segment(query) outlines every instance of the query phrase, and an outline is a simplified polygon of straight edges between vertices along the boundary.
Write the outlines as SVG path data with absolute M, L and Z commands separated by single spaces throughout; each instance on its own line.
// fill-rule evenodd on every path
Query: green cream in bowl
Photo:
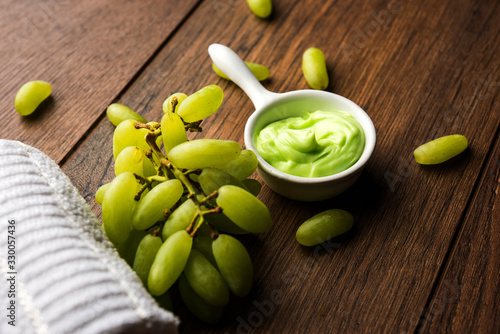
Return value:
M 308 112 L 304 115 L 286 118 L 269 124 L 258 133 L 255 142 L 255 148 L 263 159 L 275 168 L 285 173 L 301 177 L 323 177 L 339 173 L 347 169 L 356 163 L 362 155 L 365 145 L 365 136 L 361 124 L 349 113 L 338 111 L 319 111 Z

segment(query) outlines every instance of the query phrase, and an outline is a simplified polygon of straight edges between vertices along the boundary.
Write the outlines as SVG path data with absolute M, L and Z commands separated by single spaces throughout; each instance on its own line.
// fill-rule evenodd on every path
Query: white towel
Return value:
M 69 333 L 74 334 L 115 333 L 177 333 L 178 319 L 171 313 L 160 308 L 149 294 L 133 271 L 119 256 L 102 231 L 97 220 L 68 178 L 52 160 L 38 150 L 16 141 L 0 140 L 0 334 L 26 333 L 47 334 Z M 12 316 L 12 301 L 14 305 L 15 326 L 11 326 Z M 9 240 L 12 255 L 15 251 L 15 256 L 9 258 Z

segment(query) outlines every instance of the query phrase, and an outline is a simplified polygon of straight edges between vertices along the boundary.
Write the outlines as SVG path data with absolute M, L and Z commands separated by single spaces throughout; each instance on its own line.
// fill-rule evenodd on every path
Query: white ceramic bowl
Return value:
M 301 201 L 317 201 L 327 199 L 337 195 L 349 188 L 358 178 L 375 148 L 376 138 L 375 128 L 369 116 L 357 105 L 348 99 L 333 93 L 315 90 L 300 90 L 279 94 L 268 91 L 262 86 L 241 59 L 228 47 L 218 44 L 213 44 L 208 48 L 210 56 L 219 69 L 244 90 L 254 104 L 256 110 L 249 118 L 245 127 L 244 138 L 246 147 L 256 153 L 259 163 L 258 172 L 266 184 L 276 192 L 286 197 Z M 254 142 L 259 131 L 267 125 L 278 120 L 295 116 L 301 116 L 307 112 L 313 112 L 317 110 L 337 110 L 351 113 L 361 125 L 365 134 L 365 147 L 360 159 L 351 167 L 339 173 L 324 177 L 310 178 L 296 176 L 284 173 L 273 167 L 261 157 L 254 146 Z

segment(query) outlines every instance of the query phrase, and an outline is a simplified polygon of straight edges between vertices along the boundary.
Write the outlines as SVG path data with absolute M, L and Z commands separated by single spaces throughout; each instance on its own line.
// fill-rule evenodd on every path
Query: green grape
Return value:
M 185 231 L 178 231 L 167 239 L 160 248 L 151 267 L 148 278 L 148 288 L 152 295 L 159 296 L 165 293 L 176 281 L 183 271 L 191 251 L 192 243 L 192 237 Z
M 210 85 L 201 89 L 195 93 L 187 97 L 178 108 L 178 113 L 184 121 L 190 123 L 199 121 L 213 114 L 219 108 L 222 103 L 223 97 L 223 91 L 218 85 Z
M 109 105 L 106 111 L 107 116 L 111 123 L 116 126 L 127 119 L 131 119 L 143 123 L 147 122 L 145 118 L 140 115 L 124 105 L 118 103 L 114 103 Z
M 197 250 L 216 268 L 217 268 L 217 264 L 214 257 L 212 250 L 212 245 L 213 239 L 209 236 L 200 236 L 198 233 L 195 238 L 193 240 L 193 249 Z
M 318 214 L 305 221 L 298 229 L 296 233 L 296 238 L 299 243 L 305 246 L 314 246 L 350 230 L 353 225 L 354 220 L 351 214 L 343 210 L 337 209 L 331 209 Z
M 165 309 L 171 311 L 173 311 L 173 303 L 169 293 L 167 292 L 160 296 L 156 296 L 155 299 L 160 306 Z
M 215 163 L 226 163 L 238 157 L 241 152 L 241 147 L 237 142 L 225 140 L 209 139 L 196 139 L 175 146 L 168 154 L 168 160 L 173 164 L 179 168 L 188 169 L 200 169 L 210 167 Z
M 95 198 L 96 202 L 100 205 L 102 205 L 102 203 L 104 196 L 105 193 L 111 184 L 112 183 L 106 183 L 99 187 L 97 191 L 96 190 Z
M 230 290 L 237 296 L 242 297 L 247 295 L 251 290 L 253 278 L 253 267 L 250 256 L 243 244 L 233 237 L 225 234 L 220 234 L 216 240 L 212 244 L 214 256 L 221 274 L 228 285 Z
M 231 184 L 247 190 L 245 186 L 237 179 L 229 174 L 225 172 L 215 168 L 204 168 L 199 176 L 198 181 L 203 191 L 207 195 L 209 195 L 216 190 L 218 190 L 221 186 Z
M 160 237 L 147 234 L 141 241 L 138 246 L 132 267 L 143 283 L 146 287 L 149 273 L 152 264 L 159 249 L 163 243 Z
M 119 153 L 125 148 L 131 146 L 136 146 L 146 151 L 150 149 L 150 148 L 145 139 L 146 135 L 148 134 L 149 130 L 144 128 L 136 129 L 134 125 L 137 122 L 134 120 L 125 120 L 118 125 L 115 129 L 113 137 L 113 155 L 116 160 Z M 160 135 L 156 141 L 157 146 L 160 147 L 162 139 Z M 157 124 L 158 123 L 150 122 L 149 125 Z
M 161 122 L 161 126 L 164 146 L 166 154 L 174 147 L 180 144 L 188 141 L 184 125 L 179 115 L 172 113 L 166 113 L 162 118 Z
M 212 223 L 218 230 L 226 233 L 235 234 L 248 234 L 249 232 L 243 229 L 231 221 L 227 216 L 222 213 L 212 213 L 204 216 L 208 222 Z
M 15 97 L 15 108 L 18 113 L 23 116 L 27 116 L 34 112 L 41 103 L 51 95 L 52 89 L 50 83 L 43 81 L 30 81 L 21 86 Z
M 132 229 L 127 240 L 123 243 L 116 246 L 116 248 L 121 258 L 125 260 L 130 267 L 134 266 L 133 265 L 137 249 L 141 241 L 148 233 L 145 231 L 138 231 Z
M 256 196 L 260 193 L 262 186 L 260 182 L 254 179 L 246 179 L 241 181 L 249 191 L 249 192 L 255 196 Z
M 257 168 L 258 162 L 257 157 L 253 151 L 249 150 L 242 150 L 240 155 L 235 159 L 228 162 L 224 164 L 217 164 L 213 166 L 228 173 L 234 177 L 239 180 L 243 180 L 247 178 L 253 174 Z
M 132 214 L 136 206 L 136 202 L 134 198 L 137 188 L 137 183 L 134 175 L 128 172 L 126 172 L 117 176 L 111 183 L 104 195 L 102 206 L 102 216 L 106 233 L 111 242 L 116 245 L 126 241 L 129 235 L 131 227 Z
M 174 93 L 174 94 L 170 96 L 164 101 L 163 106 L 163 112 L 166 113 L 172 113 L 177 112 L 178 109 L 180 104 L 188 97 L 186 94 L 182 93 Z M 175 109 L 175 111 L 172 107 L 172 100 L 174 96 L 177 101 L 177 102 Z
M 303 74 L 307 82 L 311 88 L 318 90 L 323 90 L 327 88 L 329 81 L 326 65 L 325 58 L 323 53 L 320 49 L 312 47 L 306 50 L 303 55 L 302 62 L 302 66 Z
M 268 18 L 272 11 L 272 1 L 270 0 L 247 0 L 247 3 L 249 7 L 255 15 L 261 18 Z
M 189 178 L 193 181 L 197 183 L 199 183 L 199 175 L 192 173 L 190 175 L 189 173 Z
M 266 231 L 271 225 L 271 216 L 269 211 L 263 203 L 250 193 L 241 188 L 231 185 L 224 185 L 219 190 L 219 194 L 217 198 L 217 203 L 223 210 L 223 212 L 230 220 L 243 229 L 252 233 L 260 233 Z
M 113 139 L 113 153 L 115 160 L 120 152 L 127 147 L 132 146 L 136 146 L 144 150 L 148 150 L 150 146 L 146 143 L 145 138 L 149 131 L 144 128 L 136 129 L 134 125 L 136 121 L 131 119 L 122 122 L 116 127 L 114 132 Z
M 144 150 L 136 146 L 130 146 L 125 148 L 120 152 L 116 158 L 115 165 L 114 164 L 115 175 L 118 175 L 124 172 L 134 173 L 141 176 L 148 176 L 152 174 L 157 174 L 150 160 L 145 155 Z
M 441 137 L 422 145 L 414 151 L 414 157 L 417 163 L 427 165 L 438 164 L 446 161 L 454 157 L 464 151 L 468 146 L 468 141 L 465 136 L 456 134 L 457 135 L 452 135 Z
M 179 288 L 181 297 L 184 303 L 190 311 L 192 313 L 200 320 L 206 323 L 211 324 L 215 324 L 220 321 L 223 314 L 223 308 L 214 306 L 207 303 L 199 296 L 196 293 L 190 285 L 186 278 L 184 274 L 179 277 Z
M 269 77 L 270 73 L 269 69 L 265 66 L 257 63 L 246 62 L 245 60 L 245 63 L 249 68 L 257 79 L 260 81 L 266 80 Z M 215 73 L 221 77 L 227 80 L 231 79 L 225 75 L 215 64 L 216 63 L 212 63 L 212 68 Z
M 135 229 L 142 230 L 149 228 L 158 221 L 162 220 L 164 216 L 163 211 L 169 209 L 181 198 L 183 191 L 183 185 L 178 179 L 172 179 L 161 183 L 148 192 L 139 202 L 136 209 L 133 214 L 132 223 Z
M 197 209 L 195 203 L 190 199 L 188 199 L 180 205 L 168 218 L 164 225 L 162 233 L 162 239 L 165 241 L 169 237 L 176 232 L 181 230 L 185 230 L 190 224 L 195 214 Z
M 193 249 L 190 254 L 188 260 L 184 269 L 184 273 L 190 285 L 197 294 L 206 302 L 215 306 L 225 306 L 229 301 L 229 290 L 225 282 L 217 269 L 210 263 L 208 259 L 199 252 Z

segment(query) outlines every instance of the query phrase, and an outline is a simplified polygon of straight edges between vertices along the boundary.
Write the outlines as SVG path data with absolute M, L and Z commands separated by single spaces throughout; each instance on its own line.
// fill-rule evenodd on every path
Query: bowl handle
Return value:
M 265 105 L 276 99 L 279 94 L 271 92 L 264 88 L 256 78 L 251 71 L 236 53 L 226 46 L 219 44 L 211 44 L 208 49 L 209 54 L 212 60 L 219 69 L 225 74 L 246 93 L 254 105 L 255 109 L 259 109 Z

